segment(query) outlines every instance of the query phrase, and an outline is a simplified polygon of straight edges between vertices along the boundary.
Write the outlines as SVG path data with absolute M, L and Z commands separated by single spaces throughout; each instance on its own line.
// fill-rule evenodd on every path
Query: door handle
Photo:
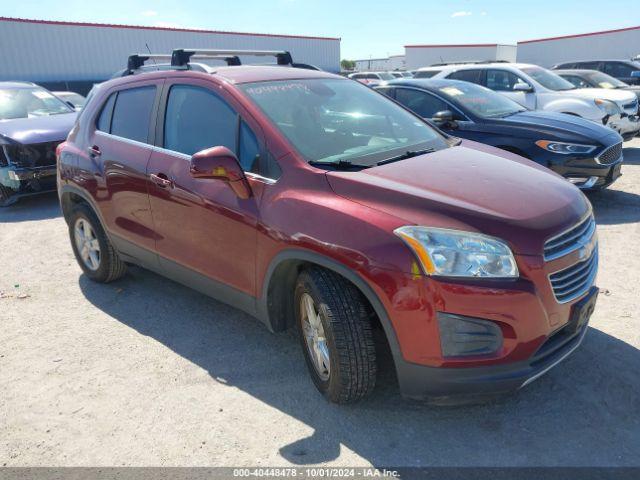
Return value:
M 165 174 L 161 173 L 157 174 L 150 174 L 149 176 L 152 182 L 153 182 L 158 186 L 161 188 L 168 188 L 173 186 L 173 181 L 168 178 Z
M 92 158 L 94 157 L 98 157 L 101 155 L 101 151 L 99 147 L 95 145 L 92 146 L 87 148 L 87 150 L 89 154 Z

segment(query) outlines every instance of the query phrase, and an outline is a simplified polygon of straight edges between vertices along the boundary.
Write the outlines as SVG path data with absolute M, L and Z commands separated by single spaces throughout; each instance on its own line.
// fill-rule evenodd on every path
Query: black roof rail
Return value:
M 291 55 L 288 51 L 247 50 L 229 50 L 207 49 L 174 49 L 171 58 L 171 65 L 175 67 L 179 67 L 187 65 L 193 59 L 214 59 L 225 60 L 229 66 L 242 64 L 239 58 L 240 55 L 255 56 L 272 56 L 276 57 L 278 65 L 293 65 L 293 61 Z
M 126 73 L 131 74 L 136 70 L 144 66 L 145 62 L 149 60 L 166 60 L 171 58 L 171 55 L 163 54 L 137 54 L 133 54 L 128 57 L 127 68 Z

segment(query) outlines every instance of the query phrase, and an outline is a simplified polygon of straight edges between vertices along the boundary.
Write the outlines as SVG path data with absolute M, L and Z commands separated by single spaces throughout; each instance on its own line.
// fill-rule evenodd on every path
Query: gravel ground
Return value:
M 640 257 L 632 254 L 640 239 L 640 141 L 628 142 L 622 178 L 607 191 L 591 196 L 599 226 L 601 265 L 598 283 L 603 290 L 584 344 L 566 362 L 519 393 L 488 405 L 453 408 L 431 407 L 401 400 L 389 363 L 385 365 L 373 397 L 352 407 L 330 405 L 316 392 L 306 372 L 300 348 L 292 334 L 271 334 L 257 322 L 240 312 L 154 274 L 136 268 L 122 281 L 105 286 L 91 283 L 82 274 L 73 257 L 55 195 L 32 198 L 0 212 L 0 386 L 0 466 L 273 466 L 322 464 L 360 466 L 573 466 L 640 466 L 640 308 L 639 303 Z

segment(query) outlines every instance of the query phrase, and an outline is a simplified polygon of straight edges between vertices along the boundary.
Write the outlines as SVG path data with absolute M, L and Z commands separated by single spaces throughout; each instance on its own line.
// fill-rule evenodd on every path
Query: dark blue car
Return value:
M 450 135 L 494 146 L 512 152 L 546 166 L 569 180 L 581 189 L 597 189 L 607 187 L 620 176 L 623 159 L 622 145 L 623 139 L 619 134 L 597 123 L 567 114 L 527 110 L 519 104 L 486 88 L 464 81 L 429 79 L 407 79 L 388 82 L 376 89 L 433 123 Z
M 0 82 L 0 207 L 13 203 L 22 196 L 48 191 L 56 190 L 56 159 L 55 152 L 57 145 L 65 140 L 75 121 L 76 113 L 69 105 L 48 91 L 32 83 L 26 82 Z

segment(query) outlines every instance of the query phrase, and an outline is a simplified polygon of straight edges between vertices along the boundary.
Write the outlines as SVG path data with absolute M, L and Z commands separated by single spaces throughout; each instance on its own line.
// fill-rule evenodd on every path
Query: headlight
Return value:
M 415 226 L 405 226 L 397 229 L 393 232 L 404 240 L 420 261 L 426 274 L 433 275 L 455 277 L 486 278 L 517 278 L 519 274 L 514 257 L 509 247 L 501 241 L 495 238 L 480 234 L 446 229 Z
M 597 106 L 608 115 L 616 115 L 621 113 L 619 106 L 614 102 L 609 100 L 601 99 L 595 99 L 594 101 Z
M 535 142 L 537 146 L 544 149 L 555 153 L 562 154 L 586 154 L 590 153 L 598 147 L 591 145 L 577 144 L 569 143 L 557 142 L 546 140 L 540 140 Z

